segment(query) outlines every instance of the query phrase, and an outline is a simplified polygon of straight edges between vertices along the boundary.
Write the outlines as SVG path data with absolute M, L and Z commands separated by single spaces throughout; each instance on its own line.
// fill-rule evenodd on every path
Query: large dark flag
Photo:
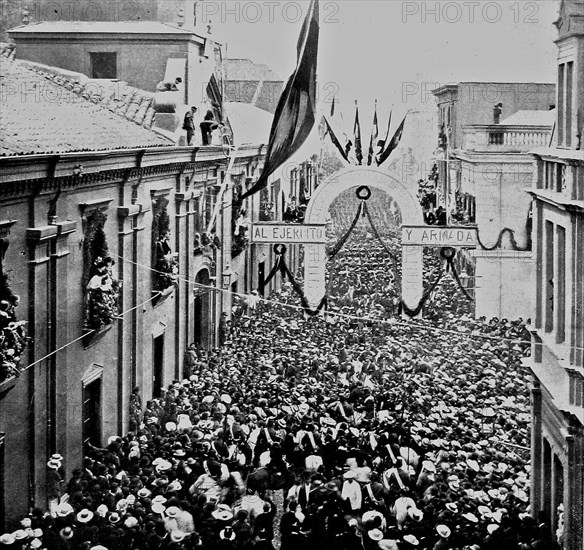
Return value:
M 271 128 L 263 170 L 256 184 L 245 193 L 241 198 L 245 198 L 266 187 L 268 183 L 268 177 L 292 155 L 298 150 L 305 141 L 313 127 L 315 120 L 316 98 L 316 81 L 319 28 L 319 7 L 318 0 L 311 0 L 309 8 L 301 30 L 297 46 L 297 67 L 289 79 L 278 103 Z
M 345 148 L 342 146 L 329 123 L 327 119 L 323 116 L 323 120 L 325 124 L 325 137 L 327 133 L 330 137 L 332 142 L 340 153 L 344 160 L 349 161 Z
M 356 107 L 354 127 L 353 131 L 354 135 L 355 157 L 358 164 L 361 165 L 363 159 L 361 139 L 361 131 L 359 119 L 358 105 L 356 100 L 355 102 Z
M 385 148 L 379 156 L 377 163 L 379 167 L 390 155 L 393 151 L 398 145 L 402 137 L 406 118 L 405 116 L 392 138 L 389 144 Z
M 375 101 L 375 107 L 374 114 L 372 131 L 369 145 L 367 165 L 371 165 L 374 157 L 374 147 L 376 146 L 378 138 L 378 129 L 377 106 L 377 101 Z

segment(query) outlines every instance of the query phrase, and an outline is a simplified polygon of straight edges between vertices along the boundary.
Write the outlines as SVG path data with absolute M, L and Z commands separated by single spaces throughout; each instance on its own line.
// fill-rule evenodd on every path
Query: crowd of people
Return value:
M 190 377 L 172 382 L 162 398 L 148 401 L 142 413 L 135 402 L 131 432 L 110 437 L 105 448 L 91 448 L 49 513 L 35 509 L 16 531 L 0 536 L 0 547 L 76 550 L 308 549 L 361 550 L 415 549 L 530 550 L 556 548 L 549 534 L 549 518 L 529 515 L 529 410 L 528 375 L 520 360 L 530 352 L 522 321 L 473 319 L 467 302 L 452 300 L 456 288 L 447 277 L 428 304 L 430 316 L 404 321 L 393 313 L 396 273 L 392 275 L 386 249 L 360 226 L 337 257 L 331 276 L 328 314 L 306 320 L 288 286 L 238 319 L 221 349 L 191 351 Z M 59 474 L 62 456 L 53 456 L 49 467 Z M 429 266 L 441 260 L 431 255 Z

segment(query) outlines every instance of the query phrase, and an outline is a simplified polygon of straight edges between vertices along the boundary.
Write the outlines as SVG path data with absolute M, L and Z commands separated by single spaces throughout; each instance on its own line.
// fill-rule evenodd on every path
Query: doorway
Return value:
M 153 398 L 157 398 L 162 397 L 164 364 L 164 333 L 153 338 L 153 372 L 152 376 Z
M 82 429 L 83 447 L 86 452 L 89 445 L 96 447 L 101 447 L 101 434 L 102 414 L 101 410 L 102 386 L 102 379 L 100 377 L 83 386 L 83 422 Z
M 209 338 L 210 293 L 209 289 L 210 281 L 208 269 L 203 269 L 197 273 L 195 280 L 200 286 L 195 283 L 194 318 L 194 327 L 193 342 L 197 348 L 208 348 Z
M 258 292 L 263 298 L 264 294 L 264 290 L 265 272 L 265 262 L 263 261 L 258 264 Z

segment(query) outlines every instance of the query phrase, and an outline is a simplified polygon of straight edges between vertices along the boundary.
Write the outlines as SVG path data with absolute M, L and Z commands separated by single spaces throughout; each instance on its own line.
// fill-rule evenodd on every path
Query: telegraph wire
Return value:
M 422 324 L 413 319 L 409 322 L 405 322 L 394 317 L 387 319 L 368 317 L 334 311 L 328 309 L 322 314 L 326 317 L 335 317 L 360 322 L 403 327 L 416 331 L 447 334 L 465 338 L 487 340 L 522 345 L 532 345 L 531 340 L 516 339 L 473 332 L 462 332 L 457 330 L 431 326 Z M 177 280 L 195 285 L 196 287 L 208 290 L 205 294 L 213 292 L 218 292 L 243 299 L 248 298 L 248 294 L 234 292 L 230 290 L 197 282 L 189 278 L 179 276 Z M 23 368 L 19 370 L 19 374 L 38 364 L 71 345 L 85 338 L 97 329 L 94 329 L 63 345 Z M 301 306 L 259 296 L 258 301 L 269 305 L 292 309 L 304 313 L 305 309 Z M 158 292 L 143 302 L 115 316 L 119 320 L 132 311 L 147 304 L 157 298 L 162 292 Z M 167 273 L 125 258 L 117 254 L 112 254 L 123 261 L 152 272 L 167 275 Z M 569 350 L 584 350 L 584 347 L 565 344 L 555 344 Z
M 505 341 L 516 344 L 531 344 L 531 340 L 524 340 L 495 336 L 491 336 L 487 334 L 466 333 L 451 329 L 447 329 L 440 327 L 433 327 L 420 324 L 414 320 L 407 322 L 401 321 L 396 318 L 383 319 L 372 317 L 365 317 L 352 314 L 333 311 L 327 309 L 324 315 L 342 318 L 360 322 L 402 326 L 412 329 L 419 329 L 429 331 L 469 337 L 475 337 L 488 340 Z M 178 276 L 177 280 L 193 284 L 197 287 L 207 289 L 211 292 L 219 292 L 244 299 L 248 297 L 248 294 L 234 292 L 229 289 L 225 289 L 197 282 L 185 277 Z M 296 310 L 304 313 L 304 308 L 300 305 L 291 304 L 273 299 L 258 296 L 258 301 L 268 304 Z M 118 255 L 114 255 L 124 261 L 151 272 L 166 274 L 151 267 L 122 257 Z M 565 345 L 571 349 L 584 349 Z
M 36 365 L 71 345 L 85 338 L 89 335 L 95 332 L 98 329 L 93 329 L 86 332 L 81 336 L 69 342 L 54 350 L 42 357 L 36 360 L 32 363 L 21 369 L 19 369 L 19 374 Z M 125 315 L 138 308 L 143 306 L 149 302 L 157 298 L 162 292 L 158 292 L 142 303 L 116 316 L 117 320 L 123 319 L 124 315 Z

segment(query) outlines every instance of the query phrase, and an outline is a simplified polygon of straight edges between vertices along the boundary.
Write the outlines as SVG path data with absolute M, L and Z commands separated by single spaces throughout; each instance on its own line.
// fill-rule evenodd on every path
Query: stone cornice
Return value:
M 11 228 L 16 222 L 17 224 L 17 220 L 4 220 L 0 221 L 0 238 L 2 238 L 7 237 L 10 233 Z
M 79 207 L 82 217 L 86 217 L 91 215 L 94 211 L 100 210 L 105 212 L 109 208 L 109 204 L 114 200 L 111 198 L 104 198 L 85 202 L 79 204 Z
M 223 153 L 221 147 L 213 146 L 196 148 L 178 147 L 160 147 L 65 153 L 59 155 L 49 154 L 16 155 L 0 157 L 0 196 L 7 196 L 7 186 L 18 183 L 11 192 L 21 195 L 23 191 L 21 187 L 23 183 L 52 179 L 51 185 L 56 187 L 59 183 L 74 186 L 91 182 L 97 173 L 102 178 L 121 178 L 127 175 L 127 169 L 139 170 L 144 177 L 161 173 L 179 173 L 185 170 L 199 170 L 220 166 L 226 166 L 229 159 Z M 236 156 L 238 162 L 243 162 L 247 159 L 261 156 L 262 145 L 247 145 L 238 148 Z M 79 164 L 82 168 L 82 175 L 77 177 L 74 173 Z
M 57 236 L 59 229 L 57 225 L 49 225 L 40 227 L 28 228 L 26 231 L 27 236 L 27 240 L 31 242 L 38 243 L 45 242 L 52 239 Z

